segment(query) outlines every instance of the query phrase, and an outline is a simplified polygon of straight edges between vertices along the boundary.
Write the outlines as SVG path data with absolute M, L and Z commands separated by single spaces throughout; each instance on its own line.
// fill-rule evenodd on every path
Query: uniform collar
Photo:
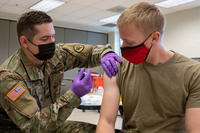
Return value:
M 19 51 L 20 58 L 23 64 L 22 65 L 24 68 L 27 75 L 30 79 L 30 80 L 34 80 L 43 79 L 44 75 L 43 74 L 42 68 L 43 68 L 42 66 L 38 67 L 32 64 L 25 55 L 23 51 L 22 50 L 21 48 Z M 24 63 L 24 67 L 23 65 Z
M 23 63 L 22 66 L 23 66 L 24 63 L 24 65 L 27 72 L 27 74 L 30 78 L 30 80 L 33 80 L 44 79 L 44 75 L 43 73 L 44 69 L 44 65 L 45 65 L 45 69 L 49 76 L 52 72 L 53 71 L 57 72 L 60 71 L 64 71 L 64 66 L 61 62 L 56 51 L 55 55 L 52 58 L 44 62 L 43 65 L 38 67 L 33 65 L 28 59 L 25 55 L 23 51 L 22 50 L 21 48 L 19 51 L 20 58 Z

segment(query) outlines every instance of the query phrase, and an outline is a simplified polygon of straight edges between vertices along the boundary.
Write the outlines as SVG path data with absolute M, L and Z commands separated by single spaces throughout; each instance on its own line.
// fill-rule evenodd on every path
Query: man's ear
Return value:
M 20 43 L 23 48 L 27 48 L 28 46 L 27 42 L 28 43 L 27 37 L 26 39 L 26 36 L 23 35 L 19 37 L 21 38 L 19 39 Z
M 154 36 L 152 38 L 152 42 L 155 43 L 159 42 L 160 40 L 160 36 L 161 38 L 160 32 L 154 32 L 152 36 Z

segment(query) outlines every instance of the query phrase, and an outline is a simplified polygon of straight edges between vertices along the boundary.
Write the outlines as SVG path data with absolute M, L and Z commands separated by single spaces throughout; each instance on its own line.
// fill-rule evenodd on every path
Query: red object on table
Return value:
M 101 86 L 103 89 L 104 87 L 104 81 L 103 77 L 99 77 L 93 76 L 92 79 L 93 84 L 92 88 L 92 92 L 93 92 Z

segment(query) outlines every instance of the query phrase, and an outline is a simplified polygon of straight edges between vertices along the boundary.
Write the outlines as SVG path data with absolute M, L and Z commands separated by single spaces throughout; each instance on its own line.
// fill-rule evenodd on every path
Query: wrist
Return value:
M 79 98 L 81 97 L 79 93 L 73 88 L 71 88 L 72 92 Z
M 111 49 L 106 49 L 106 51 L 105 49 L 101 55 L 101 60 L 103 57 L 103 56 L 109 53 L 113 53 L 115 52 Z
M 78 107 L 79 106 L 81 102 L 80 97 L 78 97 L 72 89 L 70 89 L 66 91 L 63 96 L 65 97 L 68 102 L 69 102 L 72 107 Z
M 116 52 L 110 51 L 106 53 L 101 57 L 103 57 L 111 53 L 115 53 Z

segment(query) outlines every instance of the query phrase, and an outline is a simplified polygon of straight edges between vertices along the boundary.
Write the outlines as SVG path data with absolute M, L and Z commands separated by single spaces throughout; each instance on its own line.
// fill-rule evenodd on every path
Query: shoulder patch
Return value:
M 85 47 L 84 45 L 75 45 L 73 48 L 75 49 L 73 50 L 79 53 L 83 51 Z
M 14 102 L 19 96 L 23 94 L 25 90 L 23 86 L 19 83 L 7 94 L 8 98 Z

